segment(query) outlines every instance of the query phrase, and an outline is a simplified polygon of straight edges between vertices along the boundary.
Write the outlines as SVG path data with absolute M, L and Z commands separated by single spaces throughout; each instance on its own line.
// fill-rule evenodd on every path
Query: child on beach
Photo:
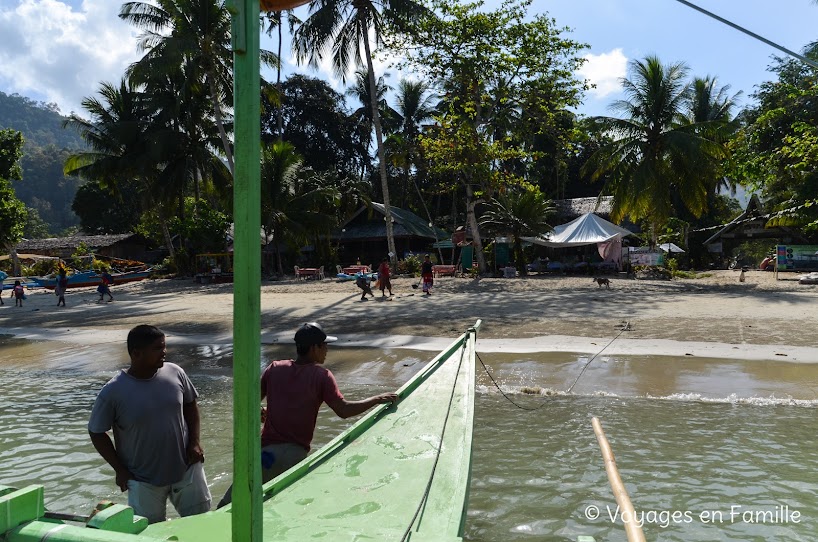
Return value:
M 105 295 L 107 294 L 109 297 L 109 302 L 114 300 L 113 299 L 110 289 L 110 285 L 113 284 L 113 278 L 107 271 L 101 274 L 102 281 L 98 287 L 96 291 L 100 294 L 99 302 L 103 301 Z
M 421 273 L 423 285 L 423 291 L 427 296 L 431 295 L 431 291 L 433 284 L 433 266 L 429 255 L 426 255 L 421 267 Z
M 393 295 L 391 287 L 390 274 L 390 269 L 388 259 L 384 258 L 381 263 L 378 269 L 378 286 L 382 293 L 382 297 L 385 297 L 385 290 L 389 290 L 389 295 L 392 296 Z
M 16 280 L 11 294 L 15 299 L 15 307 L 20 306 L 18 307 L 23 307 L 23 301 L 25 297 L 24 294 L 24 288 L 19 280 Z
M 65 308 L 65 292 L 67 288 L 68 282 L 65 269 L 61 268 L 59 271 L 59 274 L 56 280 L 55 293 L 58 297 L 57 307 L 61 305 Z
M 362 290 L 361 300 L 364 301 L 366 300 L 366 295 L 368 294 L 374 298 L 374 295 L 371 288 L 369 284 L 369 280 L 366 274 L 362 273 L 359 273 L 356 278 L 356 286 Z

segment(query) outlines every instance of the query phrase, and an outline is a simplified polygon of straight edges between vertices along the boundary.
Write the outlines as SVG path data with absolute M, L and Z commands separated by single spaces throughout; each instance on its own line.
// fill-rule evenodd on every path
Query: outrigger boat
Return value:
M 102 281 L 102 275 L 94 271 L 82 271 L 67 275 L 68 283 L 68 288 L 98 286 Z M 116 272 L 110 274 L 114 281 L 114 284 L 119 284 L 143 280 L 149 276 L 152 270 L 149 268 L 140 271 Z M 45 277 L 29 277 L 29 280 L 35 282 L 38 286 L 49 289 L 54 289 L 56 285 L 57 276 L 47 276 Z
M 429 540 L 454 542 L 461 540 L 466 514 L 470 478 L 475 379 L 475 346 L 478 323 L 462 335 L 398 390 L 399 400 L 395 406 L 380 405 L 317 452 L 263 487 L 263 540 L 300 542 L 316 538 L 331 540 Z M 113 505 L 90 518 L 85 526 L 70 525 L 59 519 L 84 519 L 45 512 L 42 486 L 33 486 L 17 491 L 0 487 L 0 540 L 11 542 L 79 542 L 142 542 L 160 540 L 198 542 L 235 540 L 231 533 L 232 508 L 228 506 L 217 511 L 150 525 L 125 505 Z

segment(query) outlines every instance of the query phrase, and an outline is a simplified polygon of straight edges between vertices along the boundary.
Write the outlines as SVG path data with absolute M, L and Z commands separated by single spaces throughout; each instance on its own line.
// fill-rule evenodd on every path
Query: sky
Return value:
M 590 46 L 582 53 L 588 60 L 579 75 L 595 85 L 587 94 L 578 112 L 585 115 L 607 115 L 612 101 L 622 98 L 620 79 L 627 76 L 628 61 L 655 54 L 665 63 L 682 61 L 689 65 L 691 76 L 717 76 L 720 86 L 729 85 L 731 94 L 740 92 L 739 105 L 750 104 L 755 85 L 775 78 L 767 69 L 774 56 L 783 54 L 674 0 L 533 0 L 530 12 L 547 14 L 556 20 L 557 26 L 571 28 L 568 37 Z M 82 98 L 95 94 L 101 81 L 118 82 L 128 65 L 141 56 L 137 48 L 138 31 L 119 20 L 117 16 L 121 3 L 117 0 L 0 0 L 0 91 L 19 94 L 35 100 L 56 103 L 63 114 L 81 111 Z M 692 0 L 698 5 L 787 48 L 799 52 L 810 42 L 818 40 L 818 2 L 811 0 Z M 336 90 L 343 91 L 344 84 L 333 77 L 327 64 L 315 70 L 305 66 L 297 66 L 293 56 L 284 48 L 285 73 L 304 73 L 327 80 Z M 277 43 L 263 36 L 262 46 L 274 51 Z M 396 87 L 399 75 L 392 69 L 394 75 L 386 81 Z M 304 6 L 295 11 L 302 19 L 309 13 Z M 486 8 L 499 5 L 501 0 L 486 0 Z M 376 73 L 388 68 L 387 63 L 378 63 Z M 274 80 L 274 74 L 262 74 Z

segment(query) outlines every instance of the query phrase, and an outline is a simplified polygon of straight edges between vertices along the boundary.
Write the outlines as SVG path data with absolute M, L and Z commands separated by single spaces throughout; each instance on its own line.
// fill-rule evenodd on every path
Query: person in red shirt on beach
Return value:
M 384 290 L 388 289 L 390 297 L 392 295 L 390 275 L 391 276 L 388 258 L 384 258 L 380 265 L 378 269 L 378 278 L 379 288 L 382 293 L 382 297 L 385 297 L 385 293 Z
M 261 399 L 267 401 L 266 416 L 263 412 L 262 449 L 262 480 L 266 483 L 306 458 L 309 452 L 321 404 L 326 403 L 340 418 L 347 418 L 361 414 L 379 404 L 397 402 L 398 396 L 394 393 L 385 393 L 357 401 L 346 400 L 340 391 L 333 373 L 322 366 L 326 360 L 329 342 L 335 342 L 337 338 L 326 334 L 318 323 L 310 322 L 302 325 L 295 334 L 297 356 L 295 360 L 284 360 L 272 361 L 263 372 L 261 379 Z M 231 502 L 232 486 L 219 503 L 219 508 Z

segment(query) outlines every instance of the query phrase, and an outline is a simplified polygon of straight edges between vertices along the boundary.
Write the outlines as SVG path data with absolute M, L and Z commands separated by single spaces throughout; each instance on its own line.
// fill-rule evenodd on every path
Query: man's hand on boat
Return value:
M 188 465 L 192 465 L 196 463 L 200 462 L 204 463 L 205 456 L 203 451 L 199 443 L 191 442 L 188 446 L 186 451 L 187 453 L 187 461 Z
M 399 398 L 397 394 L 393 393 L 386 393 L 375 396 L 374 398 L 378 404 L 389 403 L 393 404 L 397 402 Z

